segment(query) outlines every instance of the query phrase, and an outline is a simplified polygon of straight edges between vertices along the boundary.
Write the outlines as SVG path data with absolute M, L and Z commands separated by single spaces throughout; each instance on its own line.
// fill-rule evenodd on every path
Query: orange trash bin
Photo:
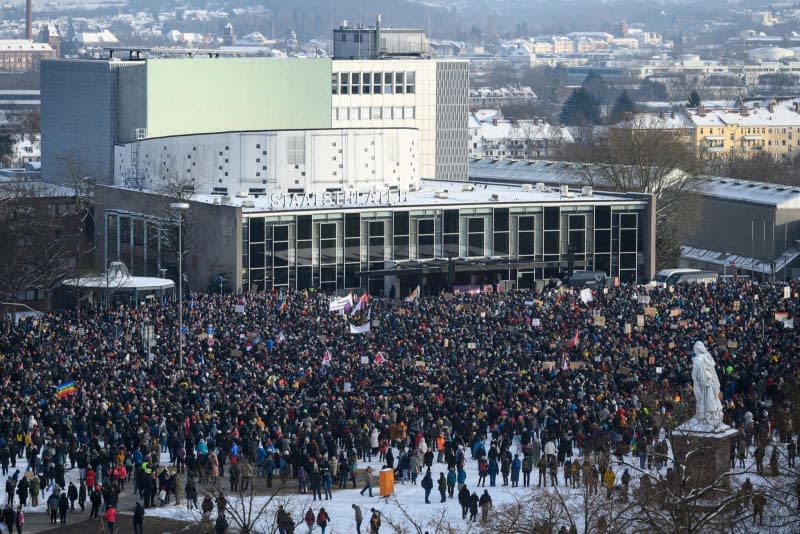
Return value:
M 379 473 L 379 477 L 380 497 L 388 497 L 394 493 L 394 472 L 391 468 L 382 469 Z

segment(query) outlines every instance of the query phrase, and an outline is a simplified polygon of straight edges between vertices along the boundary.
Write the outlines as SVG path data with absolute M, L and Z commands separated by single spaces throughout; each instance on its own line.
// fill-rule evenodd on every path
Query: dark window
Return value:
M 287 266 L 289 262 L 288 253 L 288 242 L 275 242 L 273 245 L 274 249 L 273 266 Z
M 544 230 L 554 230 L 559 229 L 560 225 L 560 212 L 558 207 L 544 207 Z
M 468 235 L 468 256 L 484 256 L 484 237 L 483 233 L 477 233 Z
M 484 219 L 481 217 L 474 217 L 469 219 L 468 224 L 468 230 L 470 233 L 477 232 L 483 232 L 484 228 Z
M 605 253 L 610 252 L 611 248 L 611 232 L 607 230 L 595 231 L 595 253 Z
M 265 267 L 264 244 L 258 244 L 256 245 L 250 245 L 250 267 L 254 268 Z
M 401 235 L 409 235 L 409 217 L 408 212 L 394 212 L 394 235 L 400 236 Z
M 444 250 L 444 256 L 447 257 L 451 256 L 451 255 L 456 257 L 459 256 L 459 234 L 446 234 L 443 236 Z
M 636 252 L 636 235 L 637 233 L 635 229 L 630 230 L 620 230 L 620 252 Z
M 320 264 L 330 264 L 336 262 L 336 239 L 324 239 L 320 241 Z
M 576 253 L 584 253 L 585 249 L 585 235 L 583 232 L 579 232 L 570 232 L 570 245 L 573 246 Z
M 420 219 L 418 222 L 418 234 L 434 234 L 434 219 Z
M 369 223 L 369 237 L 384 237 L 384 221 L 374 221 Z
M 525 256 L 534 255 L 534 234 L 530 232 L 519 233 L 518 250 L 519 248 L 518 254 L 521 256 Z
M 264 242 L 265 234 L 264 220 L 259 218 L 260 219 L 250 219 L 250 242 L 255 243 Z
M 297 216 L 297 240 L 310 240 L 312 237 L 312 216 Z
M 298 289 L 304 289 L 312 286 L 312 267 L 298 267 L 297 272 L 297 283 Z
M 273 239 L 276 241 L 288 241 L 288 226 L 285 225 L 273 226 Z
M 535 217 L 531 216 L 519 216 L 519 231 L 533 231 L 535 228 Z
M 459 233 L 459 210 L 444 210 L 443 227 L 443 232 L 446 234 L 455 233 Z
M 336 235 L 336 227 L 335 223 L 326 223 L 320 225 L 320 239 L 335 239 Z
M 610 206 L 596 206 L 595 209 L 595 228 L 611 228 L 611 210 Z
M 360 215 L 356 213 L 357 214 L 345 214 L 345 237 L 360 237 Z
M 572 230 L 585 229 L 585 216 L 570 216 L 569 219 L 569 229 Z
M 509 238 L 508 233 L 495 233 L 494 237 L 494 241 L 495 255 L 507 255 L 509 251 Z
M 310 240 L 305 241 L 298 241 L 296 251 L 296 261 L 297 265 L 310 265 L 312 262 L 312 244 Z
M 559 232 L 545 232 L 543 240 L 544 250 L 544 254 L 556 255 L 559 254 Z
M 408 236 L 403 236 L 399 237 L 394 237 L 394 260 L 405 260 L 409 259 L 409 240 Z
M 421 259 L 429 259 L 434 257 L 434 235 L 420 235 L 418 238 L 418 257 Z
M 508 231 L 509 227 L 509 223 L 508 219 L 509 215 L 509 210 L 506 208 L 499 208 L 494 210 L 494 231 Z
M 360 262 L 360 240 L 357 238 L 349 238 L 345 240 L 345 262 Z
M 636 228 L 636 214 L 620 214 L 620 226 L 623 228 Z

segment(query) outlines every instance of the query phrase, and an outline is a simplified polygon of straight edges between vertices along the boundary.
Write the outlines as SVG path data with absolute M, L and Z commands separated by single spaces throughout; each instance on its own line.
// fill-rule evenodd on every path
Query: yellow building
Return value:
M 737 108 L 707 110 L 701 107 L 695 110 L 686 110 L 693 127 L 693 143 L 702 159 L 712 161 L 735 157 L 751 157 L 765 153 L 778 157 L 793 157 L 800 152 L 800 99 L 791 99 L 779 101 L 773 99 L 766 102 L 743 103 Z

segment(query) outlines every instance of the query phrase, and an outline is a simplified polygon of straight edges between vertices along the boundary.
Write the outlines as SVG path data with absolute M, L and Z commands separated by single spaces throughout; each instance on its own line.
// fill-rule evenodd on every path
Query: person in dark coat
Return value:
M 59 498 L 58 505 L 58 513 L 60 518 L 60 522 L 61 526 L 66 525 L 66 521 L 67 513 L 69 506 L 67 495 L 65 492 L 62 492 Z
M 70 506 L 69 511 L 74 512 L 75 510 L 75 502 L 78 498 L 78 491 L 76 487 L 73 482 L 70 482 L 67 492 L 67 496 L 69 500 Z
M 470 497 L 469 503 L 470 521 L 475 521 L 477 518 L 479 503 L 479 498 L 477 493 L 473 492 Z
M 99 486 L 95 486 L 93 490 L 91 491 L 90 496 L 91 507 L 89 519 L 98 519 L 99 509 L 102 497 L 102 494 Z
M 23 476 L 17 486 L 17 494 L 19 498 L 19 502 L 23 507 L 26 506 L 29 492 L 29 483 L 26 477 Z
M 13 531 L 15 516 L 14 511 L 10 503 L 6 503 L 5 507 L 2 515 L 3 521 L 7 527 L 9 533 Z
M 467 519 L 467 514 L 469 510 L 470 500 L 470 493 L 465 484 L 458 492 L 458 500 L 462 510 L 462 519 Z
M 145 512 L 144 508 L 141 503 L 137 501 L 134 509 L 133 516 L 133 520 L 134 534 L 143 534 L 143 524 Z

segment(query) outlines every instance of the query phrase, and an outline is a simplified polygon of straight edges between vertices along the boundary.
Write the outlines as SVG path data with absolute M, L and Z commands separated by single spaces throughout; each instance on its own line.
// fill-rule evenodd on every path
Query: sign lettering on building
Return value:
M 359 206 L 376 205 L 374 206 L 388 205 L 392 203 L 404 203 L 407 199 L 407 192 L 392 189 L 359 192 L 355 191 L 314 193 L 279 194 L 275 193 L 269 196 L 270 208 L 276 209 L 299 208 L 332 207 Z

